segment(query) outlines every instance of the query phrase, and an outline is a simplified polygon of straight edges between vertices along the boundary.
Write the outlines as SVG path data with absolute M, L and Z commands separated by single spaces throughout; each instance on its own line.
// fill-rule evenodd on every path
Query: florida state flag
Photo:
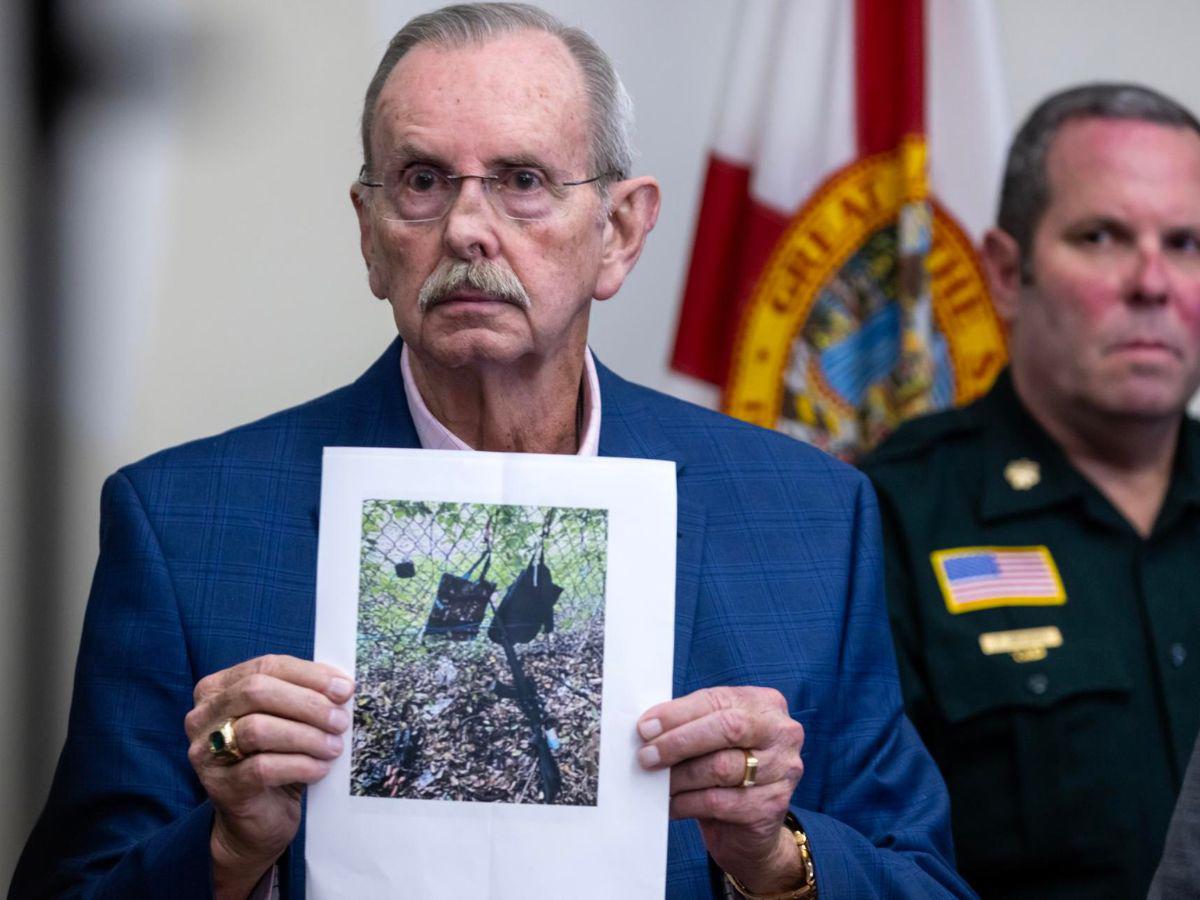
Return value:
M 758 0 L 744 4 L 705 187 L 672 361 L 673 369 L 723 386 L 723 409 L 734 416 L 793 435 L 849 459 L 868 449 L 908 417 L 970 400 L 984 392 L 1006 360 L 1005 340 L 972 245 L 992 218 L 1007 134 L 991 0 Z

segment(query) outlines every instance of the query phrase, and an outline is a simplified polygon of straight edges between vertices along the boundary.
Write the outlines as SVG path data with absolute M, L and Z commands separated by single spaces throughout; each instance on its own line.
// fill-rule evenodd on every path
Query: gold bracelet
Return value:
M 726 872 L 725 876 L 728 887 L 732 889 L 735 895 L 746 900 L 815 900 L 817 893 L 814 866 L 808 843 L 808 839 L 799 822 L 790 811 L 784 819 L 784 826 L 791 831 L 804 869 L 805 882 L 800 887 L 770 894 L 762 894 L 753 892 L 732 875 Z

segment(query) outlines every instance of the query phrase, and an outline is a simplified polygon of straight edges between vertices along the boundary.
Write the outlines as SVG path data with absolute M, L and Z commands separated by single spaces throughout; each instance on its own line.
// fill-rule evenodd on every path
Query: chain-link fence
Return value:
M 352 764 L 352 792 L 362 795 L 453 800 L 595 804 L 598 779 L 607 522 L 606 510 L 380 500 L 368 500 L 363 505 L 357 652 L 357 689 Z M 553 609 L 534 636 L 499 626 L 509 619 L 507 604 L 531 597 Z

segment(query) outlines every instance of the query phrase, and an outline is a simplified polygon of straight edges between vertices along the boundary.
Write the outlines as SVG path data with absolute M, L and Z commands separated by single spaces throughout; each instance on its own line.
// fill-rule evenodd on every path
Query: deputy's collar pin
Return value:
M 1041 480 L 1040 466 L 1037 462 L 1027 458 L 1020 458 L 1008 462 L 1004 469 L 1004 477 L 1012 489 L 1019 491 L 1027 491 L 1036 486 Z

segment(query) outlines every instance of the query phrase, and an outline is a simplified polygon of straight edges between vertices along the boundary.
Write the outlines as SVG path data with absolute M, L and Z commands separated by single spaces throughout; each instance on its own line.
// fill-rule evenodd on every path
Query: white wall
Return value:
M 1190 0 L 999 0 L 996 4 L 1009 94 L 1014 121 L 1028 113 L 1043 96 L 1060 88 L 1088 80 L 1134 80 L 1163 91 L 1196 112 L 1200 112 L 1200 81 L 1197 76 L 1194 40 L 1200 30 L 1200 4 Z
M 430 5 L 388 0 L 334 4 L 313 0 L 285 4 L 219 0 L 180 2 L 166 23 L 157 0 L 124 0 L 125 10 L 141 6 L 180 42 L 165 89 L 145 107 L 85 111 L 73 127 L 112 154 L 112 183 L 128 185 L 107 199 L 101 216 L 71 226 L 76 246 L 71 282 L 75 343 L 92 363 L 75 371 L 66 534 L 68 580 L 62 652 L 50 666 L 45 714 L 64 727 L 68 678 L 96 548 L 99 487 L 104 474 L 155 449 L 240 423 L 345 383 L 369 364 L 394 334 L 389 313 L 366 289 L 347 189 L 360 164 L 356 130 L 362 93 L 390 31 Z M 707 393 L 664 370 L 685 270 L 718 85 L 737 11 L 730 0 L 546 0 L 546 8 L 591 31 L 614 57 L 638 106 L 639 171 L 657 174 L 663 185 L 665 209 L 638 268 L 619 297 L 600 306 L 594 314 L 593 345 L 605 362 L 636 380 L 696 398 Z M 1194 42 L 1200 31 L 1200 4 L 1189 0 L 998 0 L 997 9 L 1014 122 L 1048 91 L 1076 81 L 1126 77 L 1158 86 L 1200 111 L 1200 79 L 1195 79 Z M 150 212 L 119 209 L 120 196 L 144 197 Z M 134 153 L 151 183 L 130 178 L 129 153 Z M 0 848 L 0 884 L 6 877 L 12 844 Z M 54 754 L 47 754 L 44 770 L 27 775 L 47 784 Z M 0 308 L 0 335 L 9 326 L 7 310 Z M 110 267 L 123 259 L 133 275 Z M 7 269 L 0 242 L 0 277 Z M 111 384 L 103 372 L 115 360 Z

